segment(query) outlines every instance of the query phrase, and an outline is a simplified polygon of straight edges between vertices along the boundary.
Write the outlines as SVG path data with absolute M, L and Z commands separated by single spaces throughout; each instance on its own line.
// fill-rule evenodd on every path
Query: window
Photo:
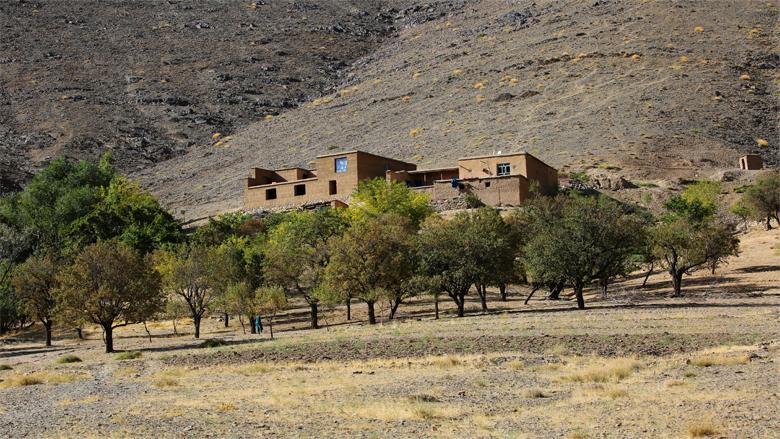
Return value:
M 497 167 L 497 175 L 500 176 L 506 175 L 510 175 L 511 171 L 510 170 L 510 165 L 509 163 L 505 163 L 503 164 L 498 164 Z
M 485 182 L 485 187 L 488 188 L 490 187 L 491 183 L 492 182 Z
M 339 158 L 335 159 L 335 172 L 338 173 L 342 173 L 347 172 L 347 159 L 348 158 L 344 157 L 343 158 Z
M 384 163 L 384 171 L 386 172 L 390 171 L 390 167 L 389 163 Z
M 330 195 L 334 195 L 337 194 L 337 181 L 333 180 L 329 181 L 329 193 Z
M 305 183 L 300 185 L 295 185 L 294 188 L 294 195 L 297 196 L 301 196 L 306 195 L 306 187 Z
M 274 188 L 272 189 L 267 189 L 266 192 L 266 200 L 273 200 L 277 198 L 277 196 L 276 189 Z

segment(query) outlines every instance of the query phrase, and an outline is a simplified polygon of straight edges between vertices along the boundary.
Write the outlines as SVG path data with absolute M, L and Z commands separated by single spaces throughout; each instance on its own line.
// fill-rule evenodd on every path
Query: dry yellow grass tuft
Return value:
M 709 357 L 703 357 L 692 361 L 691 364 L 698 367 L 708 367 L 717 365 L 726 366 L 731 366 L 741 364 L 745 364 L 749 362 L 749 357 L 746 355 L 736 357 L 727 357 L 723 356 Z
M 700 33 L 704 31 L 705 30 L 701 27 L 696 27 L 694 30 L 695 32 Z
M 767 147 L 769 146 L 769 142 L 763 139 L 757 139 L 756 141 L 758 145 L 758 146 L 763 147 Z
M 690 424 L 686 427 L 685 432 L 688 437 L 692 438 L 709 437 L 718 435 L 722 434 L 722 430 L 716 426 L 709 420 L 700 420 Z
M 633 372 L 640 368 L 640 363 L 635 360 L 620 358 L 612 361 L 603 366 L 597 367 L 592 367 L 583 371 L 570 374 L 562 378 L 568 381 L 584 383 L 590 382 L 597 383 L 604 383 L 612 381 L 618 382 L 631 376 Z
M 741 78 L 743 80 L 749 80 L 752 78 L 748 75 L 742 75 Z
M 434 364 L 440 368 L 445 369 L 451 368 L 463 365 L 463 360 L 459 357 L 452 355 L 446 355 L 448 356 L 438 357 L 434 359 Z

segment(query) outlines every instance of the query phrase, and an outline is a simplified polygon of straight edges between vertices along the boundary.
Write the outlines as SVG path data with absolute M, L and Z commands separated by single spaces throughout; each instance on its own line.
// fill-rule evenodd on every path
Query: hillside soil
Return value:
M 344 308 L 326 314 L 328 327 L 315 331 L 305 329 L 307 315 L 304 307 L 292 309 L 277 318 L 274 341 L 267 334 L 245 335 L 235 317 L 228 328 L 215 318 L 206 320 L 203 332 L 208 338 L 225 340 L 223 347 L 199 348 L 188 322 L 178 322 L 176 336 L 170 322 L 150 322 L 151 342 L 141 324 L 116 331 L 115 348 L 143 353 L 139 359 L 120 361 L 112 354 L 104 354 L 99 329 L 88 328 L 85 341 L 76 340 L 72 330 L 57 330 L 53 348 L 42 347 L 42 333 L 37 326 L 3 339 L 0 363 L 13 367 L 0 373 L 0 433 L 5 437 L 102 437 L 109 436 L 164 437 L 550 437 L 690 437 L 706 428 L 719 438 L 771 438 L 780 426 L 777 409 L 780 381 L 780 274 L 773 248 L 780 231 L 755 230 L 742 236 L 742 254 L 715 273 L 699 272 L 684 281 L 684 298 L 671 299 L 667 275 L 657 272 L 642 289 L 642 273 L 615 284 L 608 298 L 590 290 L 585 311 L 576 310 L 571 298 L 556 302 L 537 297 L 523 306 L 525 287 L 514 287 L 509 302 L 490 301 L 491 312 L 482 314 L 475 299 L 465 319 L 455 318 L 451 304 L 442 301 L 442 319 L 433 320 L 431 302 L 424 297 L 402 307 L 396 320 L 373 326 L 365 325 L 364 306 L 354 305 L 355 319 L 345 322 Z M 56 360 L 66 354 L 76 355 L 84 362 L 58 365 Z

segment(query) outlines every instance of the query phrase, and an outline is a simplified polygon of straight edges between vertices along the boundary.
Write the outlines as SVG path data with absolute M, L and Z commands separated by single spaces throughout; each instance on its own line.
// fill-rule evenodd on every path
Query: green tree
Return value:
M 35 176 L 33 180 L 22 192 L 2 199 L 0 210 L 6 222 L 13 224 L 19 229 L 28 229 L 37 247 L 46 247 L 60 249 L 69 236 L 71 224 L 78 219 L 87 215 L 100 200 L 99 188 L 108 187 L 115 175 L 114 167 L 110 165 L 110 153 L 99 167 L 84 161 L 74 165 L 61 158 L 56 160 Z
M 433 216 L 424 223 L 416 240 L 418 248 L 421 272 L 433 280 L 427 290 L 435 293 L 444 292 L 456 303 L 458 317 L 464 317 L 465 298 L 473 284 L 479 280 L 480 270 L 470 249 L 470 236 L 468 228 L 468 219 L 464 216 L 458 216 L 451 220 L 446 220 L 438 216 Z
M 270 338 L 273 339 L 273 321 L 277 314 L 287 308 L 288 302 L 284 289 L 278 286 L 268 286 L 266 287 L 261 287 L 257 292 L 257 308 L 258 314 L 265 317 L 268 323 Z
M 718 196 L 720 193 L 721 182 L 712 182 L 705 180 L 701 180 L 688 187 L 679 195 L 672 196 L 663 206 L 675 217 L 685 217 L 695 225 L 703 223 L 713 216 L 718 211 L 719 205 Z
M 751 209 L 755 218 L 759 220 L 765 220 L 767 230 L 771 230 L 771 220 L 774 219 L 780 226 L 780 173 L 774 172 L 758 180 L 756 184 L 748 188 L 742 200 L 745 206 Z
M 31 258 L 15 268 L 11 282 L 14 290 L 21 300 L 23 312 L 41 322 L 45 328 L 46 336 L 45 346 L 51 346 L 52 326 L 55 320 L 56 296 L 56 291 L 59 287 L 59 281 L 57 274 L 62 267 L 56 260 L 53 255 L 43 255 Z
M 353 204 L 348 213 L 354 217 L 375 217 L 384 214 L 394 214 L 408 219 L 411 227 L 417 230 L 425 219 L 434 212 L 429 199 L 425 194 L 417 192 L 403 184 L 394 181 L 389 183 L 383 178 L 361 180 L 356 190 L 353 194 Z
M 681 297 L 682 276 L 690 273 L 703 266 L 709 266 L 713 268 L 720 262 L 724 261 L 730 256 L 738 256 L 739 240 L 734 234 L 733 227 L 726 225 L 717 225 L 711 220 L 701 224 L 685 217 L 676 217 L 669 220 L 660 222 L 651 230 L 649 239 L 653 254 L 672 278 L 673 293 L 671 297 Z
M 640 249 L 644 225 L 642 219 L 626 207 L 605 196 L 595 197 L 576 196 L 572 197 L 559 196 L 551 201 L 531 203 L 528 208 L 533 219 L 530 232 L 531 237 L 524 251 L 530 277 L 553 281 L 564 279 L 573 286 L 579 310 L 584 308 L 583 288 L 595 280 L 608 279 L 626 272 L 631 265 L 631 256 Z
M 252 215 L 240 212 L 234 213 L 227 213 L 219 215 L 216 219 L 212 217 L 208 217 L 208 223 L 198 228 L 191 236 L 191 241 L 199 245 L 210 246 L 219 246 L 232 236 L 239 234 L 239 230 L 249 221 L 253 219 Z M 247 223 L 246 232 L 248 235 L 251 225 Z M 253 226 L 256 221 L 252 221 Z
M 24 314 L 20 312 L 20 298 L 14 291 L 9 282 L 9 276 L 15 265 L 26 258 L 30 251 L 31 243 L 30 236 L 25 232 L 20 231 L 12 226 L 0 222 L 0 336 L 13 325 L 19 323 Z
M 210 310 L 213 302 L 219 298 L 224 286 L 225 267 L 229 267 L 230 262 L 218 248 L 186 244 L 180 244 L 155 253 L 157 270 L 162 274 L 163 283 L 167 289 L 185 303 L 189 309 L 193 322 L 195 339 L 199 338 L 201 321 L 206 312 Z
M 89 212 L 73 221 L 68 228 L 68 238 L 76 247 L 117 237 L 119 241 L 126 243 L 146 254 L 160 247 L 164 244 L 182 242 L 184 238 L 180 225 L 172 216 L 159 205 L 158 200 L 146 192 L 141 190 L 137 183 L 133 183 L 122 177 L 116 176 L 107 187 L 96 188 L 97 200 Z
M 267 241 L 263 248 L 264 258 L 264 275 L 267 282 L 281 286 L 289 291 L 297 292 L 311 308 L 311 329 L 319 328 L 317 315 L 319 299 L 314 293 L 316 288 L 325 282 L 325 270 L 330 258 L 327 242 L 331 237 L 341 234 L 349 224 L 343 213 L 327 208 L 314 211 L 290 214 L 283 223 L 276 226 L 270 233 Z
M 499 287 L 505 300 L 505 291 L 507 283 L 515 280 L 518 271 L 517 260 L 520 241 L 519 231 L 506 222 L 497 209 L 490 207 L 475 209 L 471 214 L 463 213 L 459 214 L 468 222 L 469 246 L 469 257 L 474 259 L 479 272 L 475 283 L 483 311 L 488 312 L 486 289 L 489 285 Z
M 384 215 L 356 221 L 342 235 L 331 238 L 329 245 L 331 256 L 327 269 L 330 287 L 338 291 L 348 292 L 367 304 L 369 324 L 376 324 L 374 305 L 381 300 L 388 300 L 395 309 L 405 299 L 407 290 L 403 283 L 412 276 L 415 264 L 412 241 L 413 232 L 407 219 L 396 215 Z
M 100 325 L 103 329 L 105 336 L 106 353 L 113 352 L 113 330 L 118 327 L 146 321 L 165 309 L 165 297 L 161 292 L 160 276 L 155 270 L 150 260 L 142 257 L 133 247 L 115 240 L 111 240 L 89 245 L 77 255 L 72 266 L 62 272 L 60 280 L 62 286 L 57 295 L 60 313 L 68 319 L 76 322 L 87 321 Z

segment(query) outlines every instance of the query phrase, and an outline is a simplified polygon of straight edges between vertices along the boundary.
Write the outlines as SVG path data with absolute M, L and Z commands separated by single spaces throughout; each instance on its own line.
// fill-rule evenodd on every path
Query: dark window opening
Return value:
M 415 187 L 419 187 L 423 186 L 423 180 L 414 180 L 414 182 L 413 186 Z
M 306 195 L 306 185 L 304 184 L 300 185 L 298 185 L 294 186 L 294 195 L 297 196 L 301 196 Z
M 388 163 L 384 163 L 384 168 L 385 172 L 386 172 L 390 170 L 390 165 Z
M 277 198 L 277 196 L 276 189 L 274 188 L 272 189 L 267 189 L 266 192 L 266 200 L 273 200 Z
M 490 187 L 491 183 L 492 182 L 485 182 L 485 186 L 486 188 Z
M 458 189 L 460 190 L 464 190 L 465 188 L 466 187 L 462 184 L 458 184 Z
M 337 194 L 337 181 L 333 180 L 329 181 L 329 193 L 330 195 L 334 195 Z
M 510 164 L 509 163 L 506 163 L 502 164 L 498 164 L 497 167 L 497 175 L 499 176 L 510 175 L 511 173 L 510 168 Z

